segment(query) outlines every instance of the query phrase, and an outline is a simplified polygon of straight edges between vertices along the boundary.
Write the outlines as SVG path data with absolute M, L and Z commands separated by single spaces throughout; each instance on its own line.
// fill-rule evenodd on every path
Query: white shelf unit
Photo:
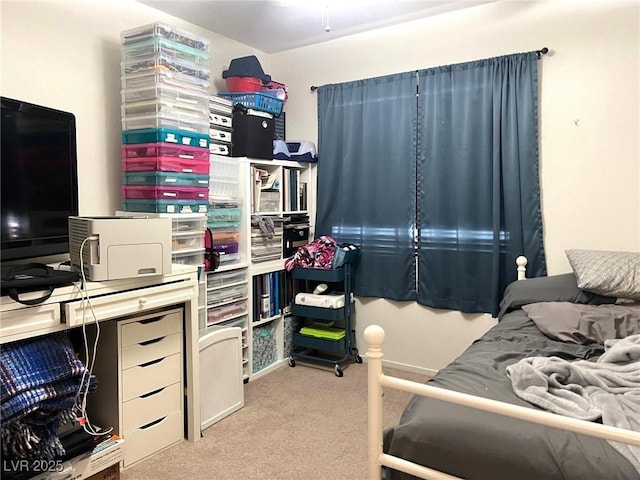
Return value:
M 244 218 L 245 246 L 249 261 L 249 272 L 252 280 L 258 276 L 284 270 L 282 237 L 280 237 L 279 256 L 266 260 L 256 261 L 251 254 L 251 241 L 252 221 L 257 216 L 271 218 L 276 225 L 287 216 L 293 214 L 308 214 L 311 222 L 315 217 L 316 179 L 316 165 L 289 161 L 271 160 L 243 159 L 245 184 L 244 189 L 247 205 Z M 285 311 L 289 311 L 287 305 L 280 305 L 280 311 L 271 316 L 254 322 L 253 309 L 256 305 L 253 289 L 250 289 L 249 297 L 251 309 L 250 319 L 251 323 L 250 351 L 251 379 L 268 373 L 286 360 L 284 349 L 285 339 Z M 277 186 L 276 205 L 269 205 L 261 209 L 256 189 L 259 184 L 256 177 L 256 171 L 267 172 L 267 187 Z M 290 191 L 298 192 L 295 185 L 306 184 L 306 209 L 298 199 L 293 207 Z M 295 181 L 292 188 L 291 176 L 295 174 Z M 313 227 L 311 224 L 310 239 L 312 236 Z
M 200 324 L 200 339 L 221 327 L 239 327 L 241 331 L 242 359 L 243 380 L 248 380 L 251 372 L 249 366 L 250 359 L 249 338 L 250 333 L 248 329 L 250 312 L 249 295 L 250 286 L 248 269 L 244 267 L 235 269 L 219 270 L 212 272 L 206 272 L 205 289 L 204 296 L 206 304 L 205 322 Z
M 271 219 L 277 224 L 290 214 L 308 214 L 311 221 L 315 218 L 316 178 L 316 165 L 289 161 L 252 159 L 244 157 L 230 157 L 211 155 L 212 168 L 210 176 L 210 185 L 216 183 L 216 165 L 221 175 L 220 185 L 211 189 L 217 199 L 231 198 L 242 201 L 242 215 L 239 236 L 238 260 L 222 266 L 213 272 L 207 272 L 205 285 L 201 287 L 201 298 L 206 298 L 205 315 L 201 317 L 200 336 L 204 335 L 209 327 L 227 324 L 242 328 L 242 360 L 244 381 L 266 374 L 286 360 L 284 349 L 285 323 L 285 305 L 273 316 L 254 322 L 253 279 L 258 276 L 284 270 L 283 248 L 281 238 L 277 255 L 262 261 L 253 261 L 251 251 L 251 221 L 258 215 Z M 216 287 L 208 280 L 227 273 L 246 272 L 247 297 L 229 300 L 229 305 L 238 302 L 246 303 L 246 309 L 228 309 L 226 317 L 216 321 L 215 315 L 209 316 L 208 312 L 225 306 L 214 301 L 220 298 L 216 293 L 217 288 L 229 288 L 232 292 L 235 285 L 230 284 L 223 287 Z M 275 205 L 271 205 L 268 211 L 260 210 L 254 187 L 257 171 L 267 172 L 267 179 L 273 175 L 270 187 L 277 187 Z M 297 191 L 300 184 L 306 184 L 306 209 L 296 197 L 295 204 L 287 192 Z M 231 174 L 235 170 L 238 176 L 237 188 Z M 311 225 L 310 239 L 313 235 L 313 226 Z

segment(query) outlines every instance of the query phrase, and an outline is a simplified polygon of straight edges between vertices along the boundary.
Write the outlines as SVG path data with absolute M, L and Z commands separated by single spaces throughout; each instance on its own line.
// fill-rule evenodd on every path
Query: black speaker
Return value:
M 248 113 L 234 112 L 232 123 L 233 127 L 232 139 L 233 145 L 232 156 L 237 157 L 245 156 L 246 157 L 271 160 L 273 159 L 273 142 L 275 134 L 275 123 L 274 119 Z

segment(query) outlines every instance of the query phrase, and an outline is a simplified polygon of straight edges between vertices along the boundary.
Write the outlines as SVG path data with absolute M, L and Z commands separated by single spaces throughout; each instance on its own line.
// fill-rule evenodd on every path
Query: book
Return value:
M 298 196 L 299 194 L 299 210 L 304 211 L 308 209 L 307 204 L 307 183 L 305 182 L 300 182 Z

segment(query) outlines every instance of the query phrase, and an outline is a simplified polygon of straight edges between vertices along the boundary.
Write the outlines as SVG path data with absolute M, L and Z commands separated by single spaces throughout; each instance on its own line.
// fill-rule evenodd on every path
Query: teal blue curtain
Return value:
M 515 279 L 515 257 L 525 254 L 529 259 L 528 271 L 530 276 L 546 275 L 539 194 L 538 153 L 537 53 L 529 52 L 419 71 L 417 186 L 417 216 L 419 224 L 418 277 L 418 302 L 428 306 L 472 312 L 497 312 L 497 306 L 507 284 Z
M 414 243 L 415 199 L 416 192 L 415 167 L 417 108 L 416 97 L 416 73 L 412 72 L 339 84 L 318 87 L 318 139 L 319 161 L 317 175 L 318 189 L 317 202 L 316 235 L 330 235 L 340 242 L 352 243 L 360 246 L 362 255 L 356 270 L 354 284 L 358 295 L 387 298 L 397 300 L 416 300 Z
M 524 254 L 529 258 L 528 271 L 530 276 L 546 275 L 539 193 L 538 159 L 537 52 L 529 52 L 324 87 L 318 88 L 319 142 L 317 234 L 330 234 L 338 240 L 360 244 L 362 253 L 354 288 L 356 295 L 415 301 L 436 308 L 497 314 L 499 301 L 507 284 L 516 279 L 515 258 Z

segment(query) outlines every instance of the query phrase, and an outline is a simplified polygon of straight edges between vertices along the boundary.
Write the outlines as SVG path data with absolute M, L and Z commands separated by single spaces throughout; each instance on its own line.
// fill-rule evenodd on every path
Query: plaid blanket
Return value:
M 0 417 L 2 421 L 2 448 L 4 456 L 22 459 L 50 459 L 64 452 L 57 436 L 57 432 L 60 425 L 72 420 L 72 411 L 80 385 L 85 366 L 76 356 L 72 344 L 65 332 L 53 334 L 10 343 L 3 346 L 0 356 Z

